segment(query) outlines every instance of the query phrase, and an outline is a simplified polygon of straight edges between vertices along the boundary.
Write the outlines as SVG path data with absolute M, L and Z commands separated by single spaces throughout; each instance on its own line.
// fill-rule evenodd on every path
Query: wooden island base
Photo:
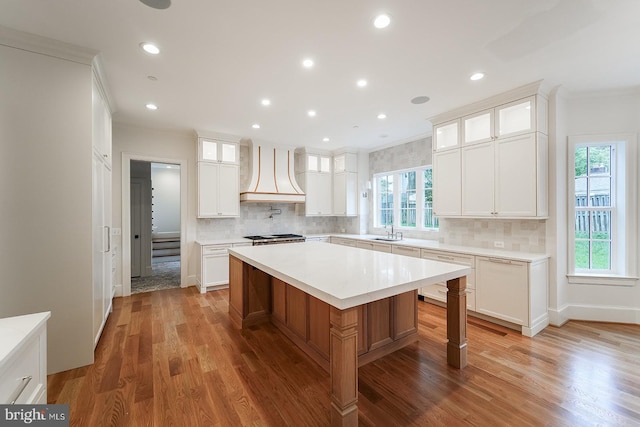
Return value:
M 391 353 L 417 340 L 417 290 L 415 290 L 343 310 L 334 307 L 230 255 L 229 311 L 231 319 L 240 328 L 270 321 L 310 357 L 331 374 L 331 415 L 332 425 L 358 425 L 357 401 L 358 367 Z M 466 366 L 466 316 L 465 277 L 447 282 L 453 298 L 451 304 L 463 310 L 448 310 L 448 330 L 449 340 L 447 351 L 449 364 L 458 368 Z

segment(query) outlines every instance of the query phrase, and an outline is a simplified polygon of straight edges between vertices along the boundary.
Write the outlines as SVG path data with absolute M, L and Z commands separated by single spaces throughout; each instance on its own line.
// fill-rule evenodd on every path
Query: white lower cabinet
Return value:
M 476 257 L 476 312 L 522 326 L 522 334 L 526 336 L 533 336 L 549 325 L 548 308 L 548 264 L 547 260 L 530 263 L 499 258 L 481 257 Z
M 199 249 L 197 271 L 197 285 L 200 289 L 201 294 L 207 292 L 207 290 L 227 288 L 229 281 L 229 262 L 228 249 L 232 247 L 243 246 L 250 246 L 252 243 L 236 243 L 232 244 L 220 244 L 198 245 Z
M 39 313 L 0 319 L 0 372 L 0 404 L 47 404 L 47 350 L 46 323 L 50 316 L 50 312 Z
M 338 244 L 346 246 L 356 247 L 357 245 L 357 241 L 352 239 L 347 239 L 339 237 L 331 236 L 330 239 L 330 243 L 334 244 Z
M 392 248 L 390 244 L 379 243 L 363 241 L 359 241 L 356 243 L 356 247 L 381 252 L 391 253 L 392 252 Z
M 467 310 L 476 311 L 476 306 L 475 265 L 475 257 L 470 255 L 434 251 L 422 249 L 421 254 L 422 258 L 438 261 L 447 262 L 467 266 L 472 268 L 472 272 L 467 277 L 466 291 L 467 295 Z M 447 288 L 445 282 L 435 284 L 425 287 L 419 289 L 419 295 L 435 300 L 446 303 L 447 299 Z
M 421 256 L 421 252 L 419 248 L 403 246 L 393 245 L 392 248 L 392 253 L 402 255 L 418 258 Z

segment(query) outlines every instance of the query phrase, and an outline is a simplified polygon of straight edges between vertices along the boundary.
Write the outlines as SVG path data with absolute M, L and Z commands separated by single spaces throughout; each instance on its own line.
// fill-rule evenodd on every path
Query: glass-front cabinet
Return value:
M 501 105 L 491 109 L 486 110 L 463 117 L 462 121 L 463 125 L 463 145 L 487 142 L 499 138 L 514 136 L 532 132 L 536 130 L 535 113 L 536 115 L 535 95 L 527 98 Z
M 239 164 L 239 148 L 237 143 L 212 140 L 212 139 L 199 138 L 199 161 L 208 161 L 235 164 Z
M 459 129 L 460 125 L 460 120 L 456 120 L 434 126 L 433 136 L 435 141 L 434 144 L 436 152 L 437 151 L 455 148 L 459 147 L 460 135 Z

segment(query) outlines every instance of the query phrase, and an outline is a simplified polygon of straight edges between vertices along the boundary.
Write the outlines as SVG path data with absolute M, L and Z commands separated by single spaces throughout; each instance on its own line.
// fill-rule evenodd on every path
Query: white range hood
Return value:
M 250 154 L 249 167 L 252 175 L 248 187 L 240 192 L 240 202 L 305 203 L 305 193 L 298 185 L 295 179 L 294 162 L 294 150 L 267 144 L 249 141 Z

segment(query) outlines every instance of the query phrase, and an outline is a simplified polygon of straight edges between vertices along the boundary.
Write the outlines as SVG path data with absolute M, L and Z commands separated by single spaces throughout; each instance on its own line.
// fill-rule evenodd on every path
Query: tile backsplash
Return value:
M 348 233 L 357 233 L 358 227 L 358 218 L 316 217 L 307 217 L 296 213 L 295 204 L 241 203 L 240 210 L 240 218 L 204 219 L 198 219 L 197 240 L 207 240 L 231 238 L 240 236 L 282 233 L 307 234 L 337 233 L 343 229 Z M 278 214 L 271 211 L 272 208 L 281 212 Z

